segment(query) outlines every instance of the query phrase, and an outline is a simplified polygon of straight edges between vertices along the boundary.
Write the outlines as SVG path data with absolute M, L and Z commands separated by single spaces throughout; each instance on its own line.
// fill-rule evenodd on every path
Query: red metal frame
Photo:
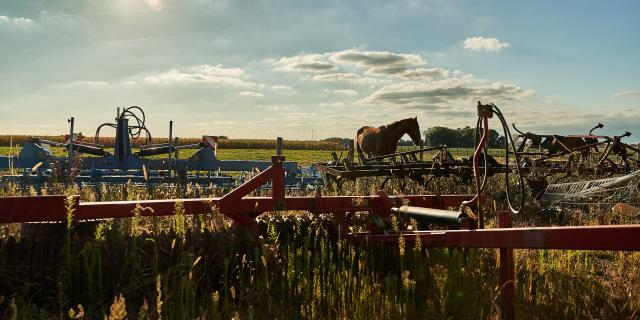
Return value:
M 485 229 L 467 230 L 445 230 L 404 232 L 392 234 L 378 234 L 356 233 L 349 236 L 352 241 L 359 242 L 375 242 L 397 244 L 401 235 L 405 243 L 414 243 L 418 237 L 424 246 L 439 247 L 497 248 L 524 249 L 550 249 L 573 250 L 601 250 L 624 251 L 640 251 L 640 225 L 607 225 L 603 226 L 542 227 Z
M 147 216 L 174 215 L 175 204 L 179 202 L 183 204 L 185 214 L 197 214 L 210 213 L 216 208 L 231 219 L 237 226 L 251 228 L 256 226 L 255 217 L 265 212 L 286 210 L 307 211 L 317 214 L 333 213 L 339 215 L 358 212 L 372 212 L 384 218 L 391 214 L 391 208 L 395 206 L 408 205 L 444 209 L 459 206 L 461 202 L 470 199 L 475 195 L 417 195 L 387 196 L 382 190 L 371 196 L 323 196 L 318 192 L 315 196 L 297 197 L 286 197 L 284 183 L 285 173 L 282 167 L 284 157 L 275 155 L 272 159 L 273 165 L 242 185 L 220 198 L 173 199 L 155 200 L 97 202 L 80 202 L 78 197 L 73 198 L 74 219 L 78 220 L 131 217 L 137 205 L 151 209 L 142 211 L 141 214 Z M 67 210 L 65 206 L 66 196 L 31 196 L 27 197 L 0 197 L 0 223 L 17 223 L 47 221 L 64 221 L 67 217 Z M 247 195 L 256 190 L 271 181 L 272 193 L 271 197 L 252 197 Z

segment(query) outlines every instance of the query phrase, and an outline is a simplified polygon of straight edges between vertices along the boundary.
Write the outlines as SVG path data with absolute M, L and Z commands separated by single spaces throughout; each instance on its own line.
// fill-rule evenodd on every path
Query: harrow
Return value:
M 315 170 L 322 174 L 325 184 L 334 183 L 339 187 L 346 181 L 366 177 L 385 177 L 385 183 L 392 178 L 402 179 L 408 178 L 422 185 L 426 185 L 435 178 L 454 176 L 469 182 L 473 176 L 473 170 L 470 159 L 454 159 L 445 144 L 440 146 L 430 147 L 367 158 L 360 154 L 356 163 L 353 158 L 351 149 L 347 158 L 340 159 L 336 153 L 332 153 L 332 160 L 327 163 L 314 163 Z M 509 169 L 490 156 L 486 154 L 486 162 L 481 165 L 481 169 L 489 175 L 504 173 Z M 424 160 L 425 153 L 438 151 L 431 159 Z
M 145 113 L 140 107 L 132 106 L 118 111 L 115 123 L 106 123 L 99 126 L 96 131 L 94 143 L 83 141 L 81 135 L 74 133 L 74 118 L 69 118 L 70 130 L 65 143 L 56 142 L 33 137 L 26 142 L 17 156 L 0 156 L 0 170 L 22 169 L 22 173 L 17 175 L 8 174 L 0 177 L 0 184 L 16 183 L 25 186 L 34 186 L 38 188 L 49 182 L 58 181 L 81 184 L 123 184 L 128 183 L 149 185 L 176 184 L 191 184 L 226 186 L 237 186 L 239 181 L 230 172 L 254 173 L 267 169 L 272 163 L 268 161 L 238 160 L 221 160 L 217 158 L 218 136 L 203 136 L 201 143 L 182 145 L 175 145 L 172 138 L 173 122 L 169 123 L 169 138 L 167 143 L 153 144 L 150 132 L 145 125 Z M 283 161 L 282 166 L 285 171 L 285 186 L 290 187 L 302 187 L 321 183 L 320 177 L 312 170 L 299 167 L 297 163 L 292 161 Z M 100 130 L 106 126 L 116 129 L 114 151 L 107 150 L 104 145 L 99 144 Z M 138 139 L 143 133 L 146 137 L 145 144 L 139 150 L 134 152 L 131 139 Z M 189 159 L 178 159 L 178 151 L 186 149 L 197 150 Z M 50 147 L 64 147 L 68 153 L 67 157 L 54 156 Z M 278 150 L 282 149 L 282 139 L 278 138 Z
M 173 215 L 176 203 L 181 203 L 184 214 L 203 214 L 217 211 L 230 219 L 234 227 L 256 232 L 260 229 L 260 216 L 268 212 L 295 211 L 307 211 L 314 215 L 330 215 L 338 234 L 354 244 L 381 243 L 392 245 L 400 242 L 411 244 L 420 241 L 422 246 L 431 247 L 500 248 L 500 283 L 503 314 L 506 319 L 514 318 L 513 300 L 515 296 L 515 269 L 512 249 L 551 249 L 640 251 L 640 225 L 524 228 L 512 228 L 510 215 L 519 213 L 524 203 L 523 181 L 519 169 L 519 153 L 514 153 L 517 193 L 511 195 L 511 186 L 507 183 L 507 203 L 510 210 L 498 212 L 498 229 L 485 229 L 483 210 L 485 198 L 482 194 L 483 172 L 480 162 L 483 157 L 488 135 L 488 120 L 495 115 L 500 119 L 506 137 L 511 137 L 503 116 L 495 104 L 483 105 L 478 102 L 478 127 L 482 135 L 475 149 L 471 165 L 477 194 L 465 195 L 412 195 L 390 196 L 381 191 L 367 196 L 324 196 L 319 188 L 314 196 L 287 196 L 285 188 L 287 163 L 281 155 L 273 156 L 269 167 L 222 197 L 216 198 L 97 202 L 81 202 L 78 197 L 68 198 L 64 196 L 0 197 L 0 223 L 19 223 L 39 221 L 65 221 L 70 209 L 75 220 L 131 217 L 136 211 L 145 216 Z M 438 229 L 416 230 L 409 225 L 402 225 L 399 231 L 388 228 L 391 217 L 416 219 L 422 227 L 434 227 Z M 355 213 L 368 213 L 368 232 L 350 232 Z M 249 195 L 269 182 L 272 188 L 270 196 L 255 197 Z M 507 182 L 511 170 L 504 170 Z M 148 210 L 133 210 L 140 206 Z M 512 140 L 506 151 L 514 146 Z M 509 165 L 508 152 L 505 161 Z
M 618 136 L 595 135 L 592 131 L 605 127 L 600 123 L 589 131 L 588 135 L 569 135 L 565 136 L 552 134 L 543 135 L 520 131 L 513 123 L 512 126 L 519 134 L 515 152 L 522 156 L 525 164 L 525 168 L 530 168 L 535 171 L 548 174 L 563 173 L 569 174 L 573 172 L 583 174 L 609 175 L 619 173 L 628 173 L 640 167 L 640 148 L 623 142 L 622 139 L 631 136 L 630 131 Z M 619 159 L 618 163 L 614 162 L 615 156 Z

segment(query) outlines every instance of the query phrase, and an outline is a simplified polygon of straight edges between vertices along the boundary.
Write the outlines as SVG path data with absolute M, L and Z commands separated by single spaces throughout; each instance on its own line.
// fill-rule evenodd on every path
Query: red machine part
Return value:
M 357 212 L 372 212 L 384 218 L 390 215 L 392 206 L 408 205 L 444 209 L 458 206 L 461 202 L 470 199 L 474 195 L 417 195 L 387 196 L 382 190 L 371 196 L 322 196 L 319 192 L 315 196 L 297 197 L 286 197 L 284 181 L 285 173 L 282 164 L 285 158 L 281 156 L 272 156 L 273 165 L 256 176 L 222 197 L 218 198 L 180 199 L 99 202 L 80 202 L 77 197 L 73 200 L 74 220 L 110 218 L 123 218 L 133 216 L 132 212 L 138 205 L 151 210 L 143 210 L 142 215 L 153 216 L 173 215 L 176 202 L 182 202 L 186 214 L 197 214 L 210 213 L 215 208 L 233 220 L 236 225 L 249 228 L 255 228 L 255 217 L 265 212 L 289 210 L 307 211 L 317 214 L 329 213 L 342 214 Z M 16 223 L 46 221 L 64 221 L 67 217 L 66 196 L 35 196 L 31 197 L 0 197 L 0 223 Z M 271 197 L 246 197 L 252 192 L 271 181 L 272 193 Z

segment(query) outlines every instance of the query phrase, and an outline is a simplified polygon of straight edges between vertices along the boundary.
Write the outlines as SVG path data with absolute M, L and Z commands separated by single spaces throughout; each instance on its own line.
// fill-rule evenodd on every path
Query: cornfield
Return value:
M 276 149 L 276 141 L 267 139 L 221 139 L 219 142 L 219 147 L 227 149 Z M 336 141 L 316 141 L 294 140 L 285 140 L 284 144 L 288 150 L 321 150 L 326 151 L 345 150 L 347 147 Z M 0 135 L 0 147 L 14 146 L 23 144 L 31 137 L 26 135 Z M 115 137 L 100 137 L 98 142 L 108 148 L 113 148 L 115 141 Z M 179 138 L 178 142 L 181 144 L 193 144 L 201 142 L 203 138 Z M 64 136 L 58 135 L 56 136 L 40 136 L 41 139 L 64 143 Z M 133 147 L 139 147 L 145 144 L 146 140 L 141 138 L 132 140 Z M 152 143 L 167 143 L 168 138 L 153 138 Z M 85 137 L 83 141 L 94 142 L 94 137 Z

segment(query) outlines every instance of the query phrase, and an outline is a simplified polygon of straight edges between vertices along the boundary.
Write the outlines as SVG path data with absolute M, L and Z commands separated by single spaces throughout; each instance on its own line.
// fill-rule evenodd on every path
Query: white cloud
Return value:
M 436 113 L 441 112 L 446 112 L 456 105 L 472 105 L 477 100 L 489 100 L 496 102 L 515 100 L 522 100 L 532 96 L 536 93 L 531 90 L 525 90 L 517 86 L 498 82 L 491 82 L 487 80 L 467 78 L 451 78 L 441 80 L 425 82 L 419 81 L 408 81 L 391 84 L 379 89 L 357 103 L 367 105 L 400 106 L 417 108 L 431 111 Z M 467 108 L 463 113 L 469 113 Z
M 640 97 L 640 90 L 629 90 L 627 91 L 623 91 L 617 92 L 612 95 L 612 97 L 616 98 L 629 97 Z
M 413 69 L 405 69 L 401 70 L 387 69 L 386 70 L 390 76 L 401 78 L 412 79 L 418 80 L 419 79 L 428 80 L 436 78 L 445 78 L 449 76 L 449 71 L 445 69 L 439 68 L 428 68 L 430 69 L 422 68 L 417 68 Z
M 510 47 L 512 45 L 506 42 L 501 42 L 496 38 L 471 37 L 464 40 L 463 46 L 465 50 L 479 52 L 499 52 L 506 48 Z
M 237 68 L 226 68 L 219 64 L 215 66 L 210 65 L 203 65 L 193 66 L 183 70 L 174 68 L 164 72 L 147 75 L 143 78 L 143 81 L 150 84 L 178 84 L 182 83 L 191 84 L 195 84 L 199 83 L 213 85 L 222 85 L 236 87 L 249 87 L 258 86 L 257 83 L 244 80 L 245 76 L 245 72 L 241 69 Z
M 332 93 L 342 95 L 353 96 L 357 96 L 358 94 L 358 92 L 354 90 L 350 89 L 341 89 L 333 90 L 325 89 L 324 92 L 327 93 Z
M 283 58 L 276 60 L 268 60 L 269 63 L 276 65 L 278 70 L 317 74 L 311 78 L 316 81 L 339 82 L 344 82 L 362 84 L 374 84 L 387 81 L 389 77 L 416 80 L 430 80 L 436 78 L 445 78 L 449 76 L 449 71 L 441 68 L 423 68 L 427 61 L 418 54 L 389 52 L 385 51 L 367 51 L 356 49 L 350 49 L 328 53 L 304 54 Z M 357 73 L 353 72 L 354 67 Z
M 271 89 L 279 91 L 290 91 L 294 89 L 290 86 L 286 85 L 274 85 L 270 87 L 272 88 Z
M 316 75 L 311 78 L 315 81 L 328 82 L 340 82 L 356 84 L 376 84 L 382 81 L 372 78 L 368 77 L 364 77 L 360 75 L 353 73 L 330 73 L 326 74 Z
M 335 102 L 333 103 L 320 103 L 319 106 L 323 108 L 331 108 L 342 107 L 346 106 L 346 104 L 342 102 Z
M 304 54 L 291 57 L 286 57 L 276 60 L 269 60 L 267 61 L 277 66 L 279 70 L 294 72 L 322 73 L 336 70 L 335 66 L 327 60 L 326 55 L 322 54 Z
M 11 25 L 20 27 L 23 26 L 30 26 L 35 24 L 34 21 L 28 18 L 22 17 L 16 18 L 5 16 L 0 16 L 0 25 L 4 24 L 7 25 Z
M 241 91 L 237 93 L 239 96 L 254 97 L 263 97 L 264 95 L 262 93 L 253 91 Z
M 282 94 L 295 94 L 296 92 L 293 88 L 292 86 L 286 85 L 273 85 L 269 88 L 277 93 Z
M 106 81 L 72 81 L 74 82 L 65 83 L 60 86 L 72 88 L 78 87 L 91 88 L 97 88 L 106 87 L 110 85 L 110 83 Z
M 349 64 L 359 67 L 371 69 L 398 68 L 407 68 L 411 66 L 422 65 L 426 64 L 426 62 L 423 58 L 416 54 L 403 54 L 384 51 L 363 51 L 354 49 L 350 49 L 331 54 L 330 59 L 336 63 Z

